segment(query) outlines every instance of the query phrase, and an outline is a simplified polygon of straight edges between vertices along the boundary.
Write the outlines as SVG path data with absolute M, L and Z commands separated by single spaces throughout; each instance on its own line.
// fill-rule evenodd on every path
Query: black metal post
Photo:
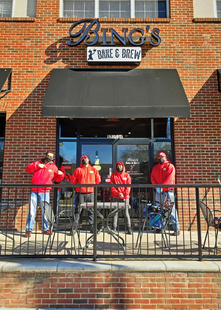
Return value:
M 97 257 L 97 186 L 95 186 L 94 189 L 94 224 L 93 226 L 94 230 L 93 235 L 94 233 L 93 244 L 93 260 L 96 261 Z
M 199 197 L 199 187 L 196 187 L 196 203 L 197 223 L 198 239 L 198 248 L 199 256 L 199 260 L 202 261 L 202 246 L 201 233 L 201 229 L 200 214 Z

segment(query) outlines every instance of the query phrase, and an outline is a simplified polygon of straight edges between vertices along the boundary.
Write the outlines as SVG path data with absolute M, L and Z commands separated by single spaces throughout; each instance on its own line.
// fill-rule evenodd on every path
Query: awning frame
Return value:
M 11 92 L 12 84 L 12 68 L 0 68 L 0 96 L 2 97 L 6 95 L 7 93 Z M 7 89 L 3 89 L 4 85 L 5 85 L 7 80 L 8 80 L 7 87 Z
M 217 69 L 217 73 L 218 87 L 218 91 L 221 92 L 221 84 L 220 86 L 221 82 L 220 79 L 221 81 L 221 69 Z

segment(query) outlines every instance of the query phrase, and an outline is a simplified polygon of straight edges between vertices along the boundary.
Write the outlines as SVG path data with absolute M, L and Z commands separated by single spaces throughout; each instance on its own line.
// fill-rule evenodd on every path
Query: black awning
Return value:
M 0 68 L 0 95 L 3 94 L 7 93 L 11 91 L 11 80 L 12 72 L 12 68 Z M 8 88 L 4 89 L 3 88 L 7 80 L 8 79 L 7 87 Z
M 137 69 L 121 71 L 82 70 L 62 69 L 53 69 L 43 104 L 42 115 L 46 117 L 64 117 L 87 118 L 145 118 L 190 116 L 190 106 L 178 74 L 177 69 Z
M 218 91 L 221 92 L 221 86 L 220 88 L 221 81 L 220 83 L 221 77 L 221 69 L 217 69 L 217 73 L 218 87 Z

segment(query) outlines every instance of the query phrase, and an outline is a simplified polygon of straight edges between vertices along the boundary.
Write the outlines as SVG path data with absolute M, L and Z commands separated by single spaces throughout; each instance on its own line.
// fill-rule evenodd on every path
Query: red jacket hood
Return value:
M 121 161 L 119 161 L 115 163 L 115 172 L 120 175 L 121 175 L 125 174 L 126 170 L 125 172 L 125 166 L 123 162 Z M 116 168 L 118 164 L 123 166 L 123 170 L 122 173 L 117 172 L 117 169 Z

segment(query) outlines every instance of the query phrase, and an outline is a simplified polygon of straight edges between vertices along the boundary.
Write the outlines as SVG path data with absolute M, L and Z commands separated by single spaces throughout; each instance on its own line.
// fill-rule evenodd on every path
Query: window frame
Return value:
M 218 18 L 218 10 L 217 5 L 219 1 L 221 4 L 221 1 L 217 0 L 213 0 L 214 4 L 214 14 L 215 18 Z
M 130 2 L 130 18 L 136 18 L 135 15 L 135 1 L 137 0 L 129 0 Z M 99 1 L 101 0 L 94 0 L 95 6 L 94 18 L 99 18 Z M 60 0 L 60 15 L 63 19 L 64 18 L 63 11 L 64 5 L 64 0 Z M 165 0 L 166 2 L 166 17 L 164 18 L 169 18 L 169 1 L 171 0 Z
M 14 18 L 21 17 L 19 16 L 15 16 L 15 12 L 16 2 L 19 2 L 19 0 L 11 0 L 12 6 L 11 16 L 9 17 Z M 25 12 L 26 10 L 26 16 L 23 17 L 30 17 L 28 14 L 28 3 L 30 0 L 27 0 L 26 5 Z M 35 0 L 36 2 L 36 8 L 37 10 L 37 0 Z M 36 16 L 36 11 L 35 12 L 35 18 Z M 34 0 L 31 0 L 32 1 Z

